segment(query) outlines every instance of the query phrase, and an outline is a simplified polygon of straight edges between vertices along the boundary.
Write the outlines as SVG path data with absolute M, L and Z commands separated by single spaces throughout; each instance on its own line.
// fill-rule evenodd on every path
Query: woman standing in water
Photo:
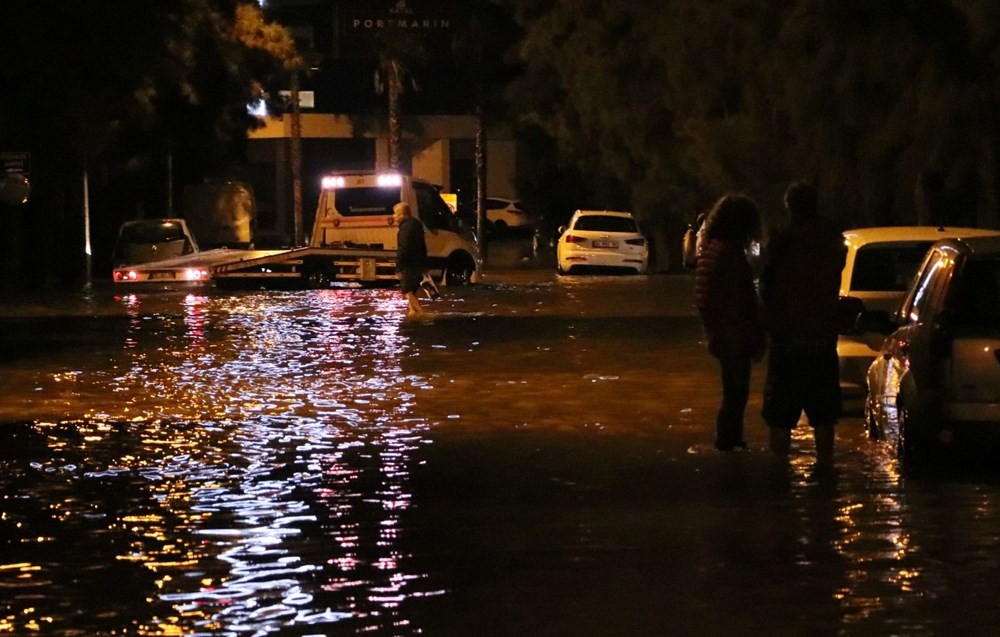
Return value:
M 709 353 L 719 361 L 721 371 L 722 399 L 716 422 L 715 448 L 724 451 L 747 447 L 743 435 L 745 410 L 749 395 L 752 363 L 762 360 L 765 348 L 765 335 L 752 270 L 747 257 L 747 250 L 761 235 L 761 223 L 758 208 L 750 198 L 739 194 L 726 194 L 715 203 L 706 220 L 701 251 L 697 259 L 694 290 L 696 306 L 702 323 Z

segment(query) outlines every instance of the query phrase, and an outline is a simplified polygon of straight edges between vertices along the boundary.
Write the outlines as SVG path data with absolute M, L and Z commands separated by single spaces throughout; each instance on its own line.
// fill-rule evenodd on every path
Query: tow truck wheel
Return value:
M 330 287 L 331 277 L 323 270 L 316 269 L 307 273 L 305 277 L 307 289 L 324 289 Z
M 454 253 L 448 259 L 445 271 L 445 279 L 447 285 L 466 285 L 470 283 L 475 272 L 475 265 L 470 255 L 463 253 Z

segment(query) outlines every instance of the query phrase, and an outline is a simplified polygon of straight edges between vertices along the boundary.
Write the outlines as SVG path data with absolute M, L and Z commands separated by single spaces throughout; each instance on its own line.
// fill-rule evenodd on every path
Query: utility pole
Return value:
M 487 139 L 483 101 L 483 87 L 482 82 L 477 82 L 475 111 L 476 116 L 475 159 L 476 185 L 476 194 L 477 208 L 476 212 L 477 224 L 477 236 L 482 257 L 485 263 L 488 257 L 488 252 L 485 229 L 486 223 L 486 208 L 487 154 Z

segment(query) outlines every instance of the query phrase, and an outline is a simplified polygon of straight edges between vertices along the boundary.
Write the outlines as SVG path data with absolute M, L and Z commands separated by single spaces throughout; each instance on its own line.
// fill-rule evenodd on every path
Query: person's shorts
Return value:
M 789 429 L 795 428 L 803 410 L 813 426 L 834 425 L 841 414 L 842 407 L 838 358 L 835 337 L 773 339 L 769 346 L 762 415 L 768 426 Z
M 418 268 L 402 268 L 399 273 L 401 293 L 415 293 L 419 291 L 420 287 L 420 283 L 423 277 L 423 270 Z

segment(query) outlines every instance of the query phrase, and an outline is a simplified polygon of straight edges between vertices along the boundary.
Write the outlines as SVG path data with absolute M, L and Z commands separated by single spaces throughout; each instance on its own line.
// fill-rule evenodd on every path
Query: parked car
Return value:
M 932 246 L 899 307 L 892 314 L 884 310 L 865 310 L 857 321 L 862 329 L 888 335 L 868 371 L 865 422 L 870 438 L 887 441 L 905 464 L 929 456 L 936 447 L 982 427 L 1000 433 L 1000 236 L 945 239 Z
M 487 219 L 492 223 L 494 228 L 499 234 L 509 229 L 528 229 L 533 225 L 534 217 L 524 210 L 520 201 L 503 198 L 490 197 L 485 200 L 485 210 Z
M 648 270 L 648 242 L 641 233 L 631 212 L 576 210 L 567 227 L 560 228 L 560 235 L 557 245 L 557 272 L 564 274 L 587 270 L 613 270 L 643 274 Z
M 956 227 L 910 226 L 906 227 L 872 227 L 849 230 L 843 233 L 848 251 L 841 281 L 840 296 L 860 299 L 868 310 L 894 311 L 902 299 L 917 269 L 933 243 L 944 238 L 983 236 L 1000 236 L 998 231 Z M 841 387 L 847 408 L 861 409 L 863 405 L 866 374 L 882 343 L 883 337 L 879 333 L 856 333 L 841 334 L 838 341 Z
M 487 234 L 502 235 L 510 230 L 528 232 L 534 227 L 535 217 L 524 210 L 520 201 L 504 198 L 490 197 L 485 200 L 485 216 Z M 466 204 L 460 205 L 456 213 L 462 223 L 469 227 L 476 227 L 477 199 Z

